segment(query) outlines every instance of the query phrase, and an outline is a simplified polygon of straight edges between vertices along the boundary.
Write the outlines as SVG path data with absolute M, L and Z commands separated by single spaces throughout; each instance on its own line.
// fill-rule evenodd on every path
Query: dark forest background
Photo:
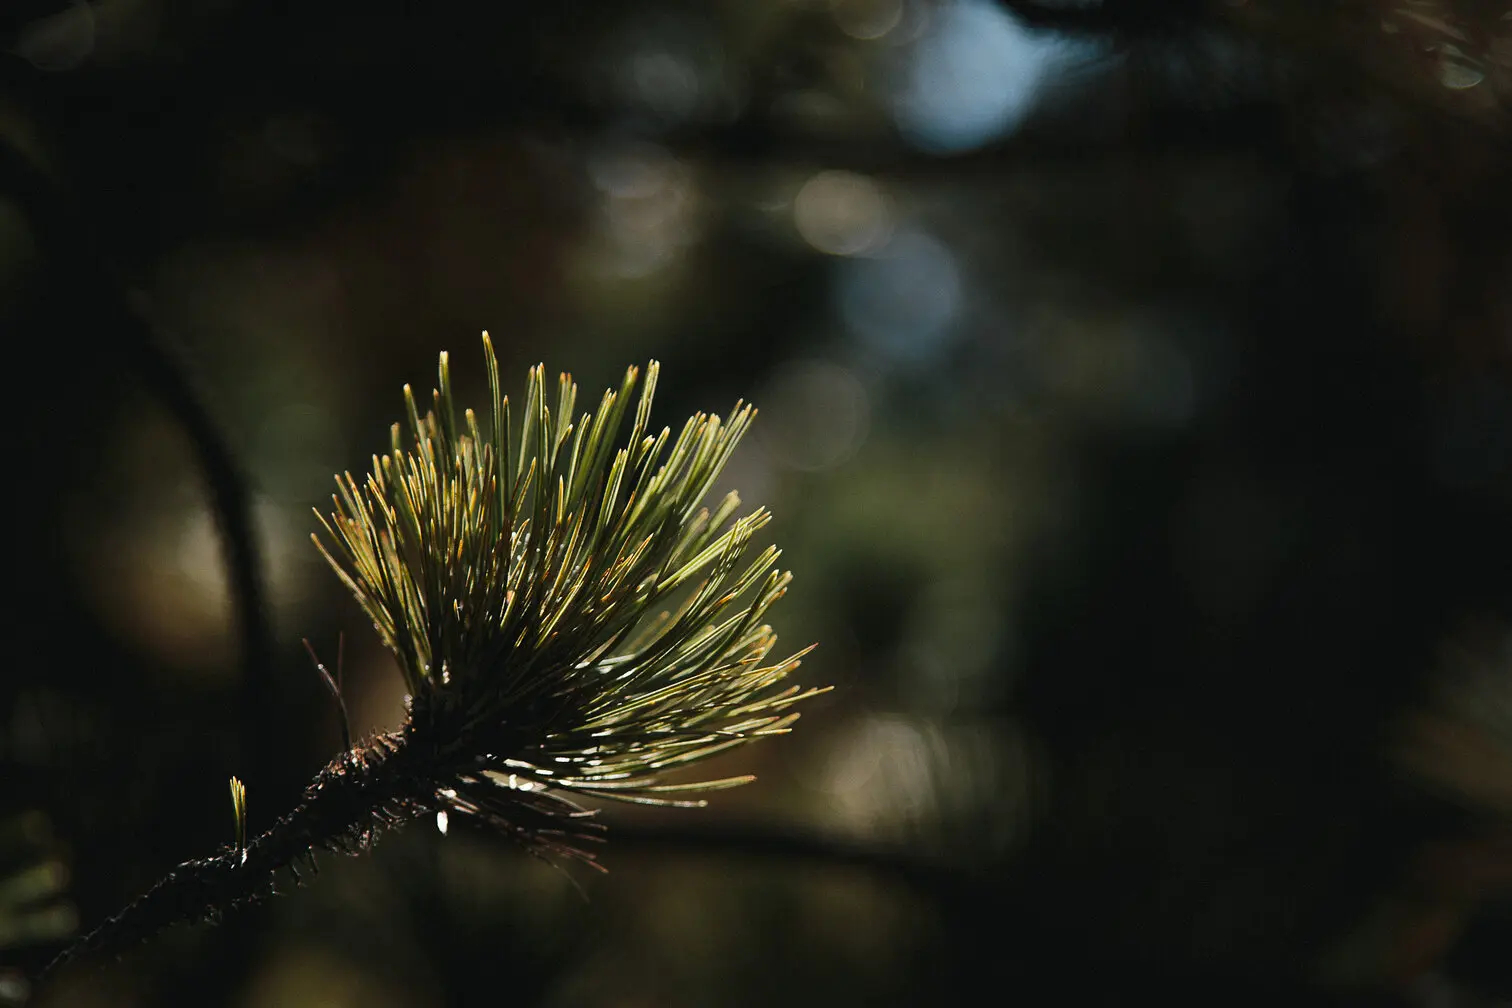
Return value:
M 293 1006 L 1122 1004 L 1126 1003 L 1512 1005 L 1512 13 L 1497 0 L 1013 0 L 562 0 L 556 3 L 233 0 L 0 1 L 0 332 L 8 368 L 6 656 L 0 678 L 0 1004 Z M 836 684 L 789 736 L 714 767 L 761 777 L 699 812 L 609 808 L 608 876 L 570 878 L 483 835 L 412 828 L 360 859 L 328 859 L 314 883 L 213 926 L 176 929 L 116 962 L 82 961 L 38 986 L 34 978 L 71 933 L 99 922 L 173 866 L 232 840 L 227 777 L 247 781 L 252 829 L 265 829 L 339 746 L 339 720 L 299 640 L 333 660 L 340 633 L 356 729 L 391 727 L 402 715 L 398 674 L 307 539 L 336 470 L 363 471 L 401 411 L 401 383 L 429 387 L 438 349 L 450 349 L 463 400 L 481 401 L 481 329 L 492 333 L 514 386 L 534 361 L 574 372 L 590 398 L 632 362 L 663 361 L 662 423 L 749 397 L 763 410 L 727 481 L 778 514 L 771 531 L 798 581 L 773 616 L 787 646 L 820 641 L 803 680 Z

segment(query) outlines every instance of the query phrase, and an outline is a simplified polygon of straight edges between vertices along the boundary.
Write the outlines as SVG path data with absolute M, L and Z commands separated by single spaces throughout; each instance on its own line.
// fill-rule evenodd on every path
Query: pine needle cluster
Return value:
M 564 373 L 549 396 L 543 367 L 533 367 L 518 411 L 503 393 L 496 357 L 486 332 L 483 337 L 491 400 L 488 425 L 454 405 L 448 354 L 440 354 L 438 387 L 425 414 L 406 385 L 407 425 L 393 425 L 389 454 L 375 457 L 365 480 L 344 474 L 316 544 L 365 611 L 401 669 L 409 693 L 404 725 L 339 753 L 311 782 L 300 804 L 260 837 L 245 839 L 246 793 L 233 781 L 238 841 L 214 857 L 187 862 L 73 948 L 121 948 L 175 922 L 210 918 L 274 892 L 279 874 L 314 867 L 318 851 L 359 852 L 391 826 L 433 814 L 441 826 L 460 816 L 499 831 L 540 856 L 598 864 L 590 848 L 603 829 L 574 798 L 702 806 L 702 794 L 747 783 L 751 775 L 672 782 L 672 772 L 757 739 L 786 732 L 799 715 L 791 707 L 820 691 L 787 684 L 805 651 L 772 661 L 776 635 L 763 617 L 790 584 L 774 546 L 748 557 L 752 537 L 770 520 L 763 508 L 738 517 L 740 497 L 730 492 L 710 511 L 705 500 L 756 413 L 738 402 L 728 419 L 697 413 L 677 433 L 649 428 L 659 365 L 628 369 L 619 389 L 606 391 L 593 412 L 576 413 L 577 385 Z

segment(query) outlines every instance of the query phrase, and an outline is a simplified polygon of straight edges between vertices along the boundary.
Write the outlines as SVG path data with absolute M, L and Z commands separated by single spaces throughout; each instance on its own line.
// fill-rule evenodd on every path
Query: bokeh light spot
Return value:
M 763 414 L 759 432 L 767 451 L 777 464 L 793 469 L 814 471 L 831 468 L 851 457 L 866 438 L 870 416 L 870 400 L 865 388 L 855 374 L 839 365 L 818 361 L 801 361 L 787 365 L 776 377 L 761 399 Z
M 668 264 L 677 252 L 700 238 L 698 190 L 688 166 L 654 144 L 637 144 L 614 148 L 593 159 L 588 171 L 602 198 L 603 272 L 622 278 L 642 278 Z
M 851 260 L 839 280 L 838 293 L 841 313 L 850 329 L 869 347 L 893 359 L 918 362 L 937 354 L 950 324 L 960 312 L 963 288 L 955 258 L 940 242 L 925 234 L 916 232 L 895 237 L 877 257 Z
M 892 215 L 889 201 L 879 185 L 865 176 L 845 171 L 825 171 L 815 175 L 805 183 L 795 199 L 793 209 L 795 225 L 806 242 L 820 251 L 835 255 L 859 255 L 878 248 L 885 242 L 892 229 Z
M 943 153 L 971 149 L 1012 130 L 1029 110 L 1046 71 L 1062 46 L 1057 40 L 1028 31 L 1002 9 L 984 0 L 957 0 L 941 9 L 932 30 L 915 45 L 911 67 L 894 103 L 894 116 L 905 138 L 920 148 Z
M 834 19 L 841 30 L 851 37 L 862 40 L 874 40 L 882 38 L 895 29 L 902 21 L 904 4 L 903 0 L 836 0 L 833 10 Z

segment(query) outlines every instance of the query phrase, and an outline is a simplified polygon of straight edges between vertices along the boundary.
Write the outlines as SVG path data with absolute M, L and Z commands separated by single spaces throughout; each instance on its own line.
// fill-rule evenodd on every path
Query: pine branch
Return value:
M 471 410 L 456 416 L 445 352 L 431 410 L 423 418 L 408 386 L 409 440 L 395 424 L 390 454 L 376 458 L 364 482 L 342 476 L 318 546 L 399 662 L 410 695 L 405 725 L 340 754 L 308 785 L 301 804 L 262 835 L 244 845 L 245 791 L 232 779 L 238 842 L 209 858 L 188 861 L 58 957 L 61 963 L 87 950 L 118 952 L 173 924 L 211 919 L 272 894 L 281 872 L 298 879 L 321 852 L 361 853 L 389 828 L 429 815 L 471 817 L 546 859 L 598 865 L 590 848 L 603 829 L 570 795 L 679 806 L 703 806 L 702 793 L 747 783 L 750 775 L 671 784 L 667 773 L 754 740 L 787 732 L 798 716 L 791 706 L 823 690 L 784 685 L 806 651 L 768 664 L 777 636 L 761 619 L 791 581 L 773 546 L 743 561 L 750 540 L 770 518 L 763 508 L 733 520 L 740 498 L 731 492 L 712 513 L 701 505 L 755 414 L 738 402 L 729 419 L 696 413 L 673 440 L 670 428 L 652 436 L 647 427 L 659 366 L 651 364 L 632 412 L 638 369 L 573 422 L 577 386 L 564 374 L 548 407 L 543 368 L 532 368 L 517 436 L 491 345 L 484 335 L 493 409 L 487 435 Z M 632 427 L 620 448 L 616 436 L 628 416 Z

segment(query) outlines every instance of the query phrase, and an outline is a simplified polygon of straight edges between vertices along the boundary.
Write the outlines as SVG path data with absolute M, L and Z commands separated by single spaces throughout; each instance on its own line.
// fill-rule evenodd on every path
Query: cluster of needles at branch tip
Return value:
M 619 389 L 606 391 L 595 410 L 575 415 L 577 387 L 564 373 L 551 398 L 541 365 L 531 369 L 517 428 L 487 333 L 483 337 L 492 402 L 487 430 L 470 408 L 457 416 L 447 353 L 440 354 L 439 385 L 425 414 L 405 387 L 409 426 L 393 425 L 390 454 L 376 457 L 364 482 L 345 473 L 315 542 L 396 658 L 409 691 L 405 724 L 344 750 L 313 779 L 298 806 L 255 840 L 245 836 L 245 791 L 232 782 L 237 843 L 214 857 L 186 863 L 71 949 L 123 947 L 177 921 L 209 918 L 273 892 L 277 872 L 313 866 L 316 851 L 362 851 L 387 827 L 432 815 L 440 826 L 469 818 L 508 836 L 536 855 L 597 865 L 589 847 L 603 829 L 574 796 L 687 807 L 703 805 L 701 794 L 747 783 L 752 776 L 670 782 L 668 773 L 757 739 L 787 732 L 798 716 L 792 705 L 822 691 L 787 684 L 806 651 L 772 661 L 776 635 L 763 617 L 791 581 L 774 546 L 748 556 L 751 539 L 770 519 L 764 508 L 736 518 L 741 500 L 732 492 L 710 510 L 703 503 L 755 413 L 738 402 L 728 419 L 699 412 L 674 432 L 648 428 L 659 365 L 628 369 Z

